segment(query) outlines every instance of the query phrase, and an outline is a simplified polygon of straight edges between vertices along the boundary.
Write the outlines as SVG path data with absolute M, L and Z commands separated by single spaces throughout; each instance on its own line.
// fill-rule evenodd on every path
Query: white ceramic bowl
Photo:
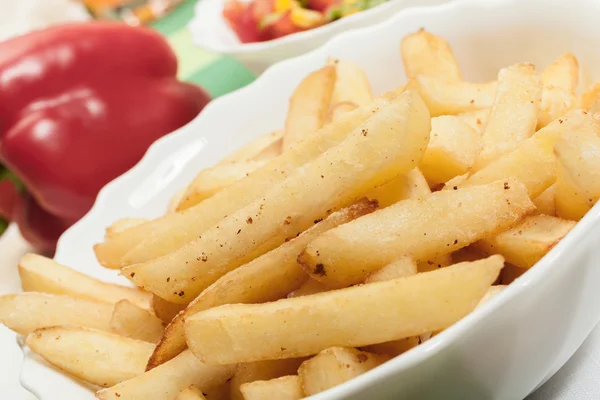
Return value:
M 92 211 L 61 238 L 56 259 L 103 280 L 125 283 L 125 279 L 97 265 L 91 246 L 102 239 L 104 228 L 119 217 L 154 217 L 162 212 L 172 194 L 191 180 L 196 171 L 213 163 L 234 148 L 265 132 L 282 126 L 290 94 L 304 76 L 324 63 L 328 55 L 353 60 L 364 68 L 377 94 L 394 87 L 405 80 L 397 46 L 401 37 L 423 27 L 450 40 L 467 79 L 480 80 L 493 78 L 499 68 L 518 61 L 529 61 L 543 67 L 565 50 L 573 51 L 590 71 L 600 71 L 600 55 L 597 51 L 597 39 L 600 35 L 600 4 L 593 0 L 562 1 L 558 0 L 475 0 L 457 2 L 436 7 L 408 10 L 379 25 L 343 34 L 318 50 L 272 67 L 250 86 L 212 102 L 197 119 L 177 132 L 158 141 L 137 166 L 102 190 Z M 600 287 L 600 208 L 598 204 L 543 260 L 488 303 L 433 339 L 397 358 L 353 380 L 313 398 L 321 399 L 521 399 L 556 372 L 575 351 L 599 319 Z M 92 399 L 93 395 L 87 388 L 55 370 L 26 350 L 21 382 L 42 400 Z
M 389 18 L 401 9 L 417 6 L 437 5 L 451 0 L 393 0 L 369 10 L 364 11 L 336 21 L 318 28 L 290 35 L 271 41 L 245 44 L 241 43 L 222 15 L 223 6 L 227 0 L 201 0 L 196 4 L 195 15 L 189 26 L 195 44 L 205 49 L 213 52 L 231 55 L 249 69 L 257 74 L 261 74 L 267 68 L 277 62 L 303 54 L 320 46 L 336 35 L 350 29 L 374 25 Z

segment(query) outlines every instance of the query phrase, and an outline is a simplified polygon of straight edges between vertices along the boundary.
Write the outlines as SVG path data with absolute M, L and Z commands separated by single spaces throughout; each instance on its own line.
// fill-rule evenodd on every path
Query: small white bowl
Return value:
M 261 74 L 269 66 L 285 59 L 301 55 L 320 46 L 339 33 L 351 29 L 374 25 L 387 19 L 402 9 L 414 6 L 423 6 L 440 4 L 451 0 L 393 0 L 368 10 L 341 19 L 321 27 L 265 42 L 249 43 L 241 43 L 222 15 L 224 5 L 227 0 L 200 0 L 195 7 L 195 15 L 189 25 L 194 43 L 200 47 L 213 52 L 231 55 L 254 73 Z
M 466 78 L 470 80 L 494 79 L 499 68 L 520 61 L 529 61 L 543 68 L 564 51 L 572 51 L 597 80 L 600 76 L 600 54 L 597 50 L 597 39 L 600 35 L 600 4 L 595 0 L 464 0 L 436 7 L 407 10 L 378 25 L 342 34 L 324 46 L 308 54 L 273 66 L 249 86 L 214 101 L 191 123 L 154 144 L 138 165 L 103 189 L 90 213 L 64 234 L 59 243 L 56 259 L 94 277 L 112 282 L 127 283 L 126 279 L 98 265 L 91 246 L 103 239 L 104 228 L 121 217 L 156 217 L 164 211 L 171 196 L 192 179 L 197 171 L 212 164 L 229 152 L 261 134 L 283 126 L 289 97 L 302 78 L 333 56 L 356 62 L 364 68 L 377 95 L 404 82 L 404 74 L 398 48 L 400 38 L 423 27 L 446 38 L 452 45 Z M 576 350 L 600 318 L 600 205 L 596 205 L 556 247 L 534 267 L 485 305 L 429 341 L 357 378 L 318 395 L 313 399 L 521 399 L 552 376 Z M 59 372 L 26 350 L 21 378 L 23 385 L 43 400 L 91 400 L 94 394 L 84 385 Z

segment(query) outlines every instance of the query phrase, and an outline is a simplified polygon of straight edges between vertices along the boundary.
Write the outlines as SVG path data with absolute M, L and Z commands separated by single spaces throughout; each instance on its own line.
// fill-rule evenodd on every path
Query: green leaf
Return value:
M 17 176 L 9 170 L 4 167 L 4 166 L 0 165 L 0 181 L 5 180 L 3 179 L 8 179 L 10 180 L 15 184 L 19 191 L 23 191 L 24 190 L 24 186 L 23 184 Z
M 2 235 L 7 228 L 8 226 L 8 222 L 5 220 L 1 218 L 0 219 L 0 235 Z

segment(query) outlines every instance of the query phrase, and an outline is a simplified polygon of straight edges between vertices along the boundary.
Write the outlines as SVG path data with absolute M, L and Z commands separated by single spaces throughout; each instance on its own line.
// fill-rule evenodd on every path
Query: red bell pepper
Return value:
M 10 169 L 23 183 L 28 194 L 20 196 L 14 217 L 26 237 L 44 237 L 33 242 L 42 250 L 51 251 L 61 232 L 84 215 L 91 207 L 99 190 L 107 183 L 136 164 L 155 140 L 187 123 L 197 115 L 211 98 L 201 88 L 176 80 L 177 60 L 167 43 L 160 35 L 150 30 L 118 24 L 96 22 L 59 26 L 21 36 L 0 44 L 0 162 Z

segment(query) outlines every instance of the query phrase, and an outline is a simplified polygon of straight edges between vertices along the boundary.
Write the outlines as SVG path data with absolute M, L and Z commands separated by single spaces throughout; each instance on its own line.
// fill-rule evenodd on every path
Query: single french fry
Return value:
M 532 200 L 536 208 L 533 214 L 554 216 L 556 215 L 555 198 L 556 188 L 556 184 L 554 184 Z M 557 181 L 558 179 L 558 169 L 557 171 Z
M 270 155 L 274 156 L 281 153 L 281 139 L 283 138 L 284 130 L 277 130 L 258 137 L 224 158 L 221 162 L 223 163 L 242 162 L 252 160 L 258 160 L 262 159 L 262 155 L 266 152 Z
M 488 122 L 482 135 L 483 147 L 473 168 L 475 172 L 502 155 L 508 153 L 517 147 L 519 143 L 532 136 L 536 130 L 538 112 L 540 105 L 542 90 L 542 80 L 532 64 L 517 64 L 501 69 L 498 75 L 498 86 Z
M 460 81 L 456 82 L 446 82 L 442 80 L 424 75 L 420 75 L 410 79 L 407 85 L 407 89 L 415 91 L 420 94 L 430 112 L 432 117 L 449 114 L 453 115 L 491 107 L 493 104 L 498 82 L 480 83 L 472 83 Z
M 68 373 L 87 382 L 104 387 L 109 387 L 144 373 L 145 365 L 154 347 L 152 344 L 101 331 L 76 327 L 56 326 L 36 330 L 27 337 L 26 344 L 35 353 L 39 355 L 51 364 Z
M 224 188 L 249 175 L 265 164 L 268 160 L 262 160 L 258 161 L 252 160 L 247 161 L 231 163 L 220 163 L 213 167 L 201 171 L 196 176 L 192 182 L 186 189 L 178 206 L 176 211 L 181 211 L 191 207 L 212 196 L 216 193 Z
M 230 400 L 245 400 L 240 389 L 242 385 L 252 382 L 270 380 L 289 375 L 295 375 L 304 359 L 287 359 L 283 360 L 270 360 L 239 364 L 234 375 L 231 380 L 231 385 Z
M 141 218 L 125 218 L 118 220 L 106 228 L 105 234 L 105 238 L 109 239 L 111 237 L 118 233 L 122 232 L 132 227 L 137 226 L 148 221 L 147 219 Z
M 150 260 L 172 252 L 199 236 L 226 216 L 242 208 L 261 196 L 269 189 L 281 183 L 297 169 L 339 143 L 354 129 L 376 114 L 381 107 L 394 99 L 396 95 L 388 94 L 377 99 L 370 105 L 348 113 L 335 122 L 327 125 L 315 135 L 301 142 L 296 146 L 268 163 L 248 177 L 244 178 L 199 204 L 187 210 L 167 215 L 137 227 L 129 229 L 102 243 L 97 244 L 94 249 L 101 264 L 112 268 Z
M 397 260 L 370 274 L 365 278 L 365 283 L 370 283 L 389 280 L 413 275 L 418 272 L 416 263 L 410 256 L 402 256 Z M 310 282 L 319 282 L 317 281 L 311 280 Z
M 224 219 L 189 244 L 166 256 L 144 263 L 136 264 L 122 269 L 122 273 L 136 284 L 171 302 L 188 303 L 219 278 L 237 267 L 270 250 L 314 224 L 318 220 L 326 216 L 328 210 L 335 210 L 353 203 L 370 189 L 412 169 L 422 156 L 429 139 L 430 120 L 426 107 L 416 93 L 406 92 L 381 110 L 347 137 L 342 143 L 326 152 L 295 172 L 284 182 L 268 191 L 260 198 Z
M 413 336 L 413 337 L 375 344 L 363 347 L 364 350 L 377 354 L 386 355 L 393 357 L 395 357 L 417 346 L 422 342 L 419 336 Z
M 399 201 L 407 199 L 421 199 L 431 193 L 428 183 L 422 173 L 417 167 L 405 173 L 400 175 L 388 182 L 371 190 L 365 196 L 370 199 L 377 200 L 380 208 L 385 208 Z
M 421 260 L 417 262 L 417 269 L 419 273 L 426 272 L 445 267 L 452 265 L 454 263 L 450 253 L 445 253 L 447 254 L 442 254 L 430 259 L 426 260 Z
M 466 123 L 476 132 L 480 135 L 482 135 L 487 124 L 491 113 L 491 108 L 483 108 L 485 109 L 476 110 L 455 115 Z
M 401 46 L 401 54 L 407 79 L 421 75 L 432 76 L 444 81 L 453 82 L 462 80 L 461 73 L 456 60 L 449 44 L 442 38 L 426 31 L 422 28 L 415 33 L 407 35 L 402 39 Z
M 23 290 L 29 292 L 40 292 L 54 294 L 62 294 L 92 300 L 114 303 L 124 299 L 144 309 L 149 309 L 152 295 L 139 289 L 102 282 L 58 263 L 51 259 L 35 254 L 27 254 L 21 258 L 18 266 Z
M 489 235 L 506 230 L 534 209 L 524 186 L 513 178 L 464 189 L 434 192 L 423 201 L 406 200 L 326 232 L 310 243 L 297 259 L 311 277 L 333 287 L 343 287 L 363 281 L 368 274 L 404 255 L 409 255 L 418 261 L 430 260 L 435 257 L 455 251 Z
M 186 305 L 171 303 L 153 294 L 152 303 L 152 309 L 157 317 L 163 321 L 168 323 L 173 320 L 178 313 L 184 309 L 185 309 Z
M 512 177 L 516 178 L 526 186 L 530 197 L 535 198 L 554 183 L 556 179 L 556 161 L 553 152 L 554 144 L 562 134 L 577 131 L 597 130 L 598 121 L 592 115 L 579 110 L 574 110 L 535 133 L 532 137 L 521 143 L 516 149 L 494 161 L 472 175 L 458 187 L 466 187 L 485 184 L 501 179 Z
M 419 166 L 420 169 L 430 185 L 435 185 L 443 183 L 457 176 L 467 173 L 473 165 L 480 154 L 482 147 L 481 137 L 475 131 L 459 118 L 455 116 L 441 116 L 431 119 L 432 127 L 430 141 Z
M 207 400 L 207 399 L 201 391 L 194 386 L 192 385 L 181 390 L 177 396 L 175 400 Z
M 555 197 L 557 215 L 565 219 L 580 220 L 600 198 L 600 136 L 600 116 L 594 116 L 595 129 L 590 129 L 567 132 L 556 142 L 554 149 L 559 168 L 559 172 L 557 177 Z
M 496 254 L 500 254 L 510 263 L 518 267 L 525 268 L 529 268 L 534 265 L 552 248 L 575 226 L 576 222 L 555 217 L 543 215 L 529 216 L 509 230 L 483 239 L 473 244 L 474 248 L 486 255 Z
M 147 369 L 151 369 L 165 362 L 174 357 L 186 348 L 184 325 L 184 319 L 201 311 L 224 304 L 247 303 L 259 303 L 276 300 L 284 297 L 290 292 L 300 287 L 307 279 L 306 274 L 297 262 L 297 256 L 308 243 L 323 233 L 338 226 L 375 210 L 377 205 L 364 199 L 355 204 L 332 214 L 324 220 L 316 224 L 295 238 L 283 244 L 276 249 L 228 273 L 204 291 L 181 313 L 169 324 L 149 361 Z
M 582 93 L 580 107 L 592 113 L 597 113 L 600 109 L 600 82 L 598 82 L 589 87 L 583 94 Z
M 266 381 L 255 381 L 242 385 L 241 390 L 244 400 L 269 400 L 273 399 L 284 400 L 299 400 L 305 397 L 301 387 L 300 381 L 298 375 L 290 375 Z
M 334 66 L 336 71 L 336 79 L 334 88 L 331 99 L 332 104 L 348 102 L 352 103 L 358 106 L 363 106 L 369 104 L 373 98 L 370 84 L 365 73 L 359 65 L 349 61 L 340 59 L 330 58 L 327 64 Z
M 101 400 L 121 400 L 125 399 L 134 400 L 173 400 L 183 388 L 193 385 L 204 393 L 223 384 L 232 377 L 235 370 L 235 365 L 209 365 L 202 363 L 189 351 L 184 351 L 175 358 L 160 366 L 128 380 L 117 384 L 109 388 L 98 391 L 95 396 Z
M 541 76 L 544 86 L 540 108 L 538 115 L 537 129 L 541 129 L 552 121 L 565 115 L 571 109 L 575 106 L 577 99 L 575 92 L 578 84 L 579 72 L 579 66 L 576 57 L 570 53 L 565 53 L 544 70 Z
M 285 124 L 285 132 L 283 140 L 283 148 L 287 149 L 291 147 L 296 143 L 315 134 L 324 124 L 326 119 L 326 115 L 330 105 L 336 80 L 336 67 L 329 65 L 309 74 L 296 88 L 290 99 L 290 103 Z
M 186 319 L 186 338 L 191 351 L 202 361 L 218 364 L 299 357 L 315 354 L 329 347 L 338 346 L 358 347 L 400 339 L 446 328 L 473 310 L 487 290 L 496 279 L 503 265 L 502 256 L 494 256 L 477 262 L 458 264 L 450 267 L 384 282 L 379 282 L 269 303 L 252 305 L 242 304 L 220 306 L 197 314 Z
M 388 357 L 347 347 L 332 347 L 322 351 L 312 358 L 302 363 L 298 371 L 298 375 L 301 381 L 304 394 L 310 396 L 327 390 L 356 377 L 376 367 L 389 359 Z
M 494 285 L 489 288 L 483 297 L 478 304 L 477 307 L 481 307 L 482 305 L 486 303 L 506 288 L 506 285 Z
M 140 340 L 151 343 L 156 343 L 162 336 L 165 326 L 164 322 L 152 314 L 147 310 L 139 308 L 127 300 L 122 300 L 115 304 L 114 310 L 110 321 L 110 325 L 113 331 L 122 336 L 133 339 Z
M 312 279 L 309 279 L 297 289 L 289 293 L 287 297 L 290 298 L 304 296 L 327 291 L 332 289 L 320 282 Z
M 326 120 L 327 123 L 333 122 L 348 112 L 355 110 L 358 106 L 354 103 L 350 102 L 341 102 L 335 104 L 331 106 L 328 112 Z
M 40 328 L 62 325 L 71 325 L 97 329 L 110 332 L 110 321 L 113 310 L 113 304 L 68 296 L 33 292 L 25 292 L 23 293 L 0 296 L 0 322 L 18 333 L 26 335 Z

